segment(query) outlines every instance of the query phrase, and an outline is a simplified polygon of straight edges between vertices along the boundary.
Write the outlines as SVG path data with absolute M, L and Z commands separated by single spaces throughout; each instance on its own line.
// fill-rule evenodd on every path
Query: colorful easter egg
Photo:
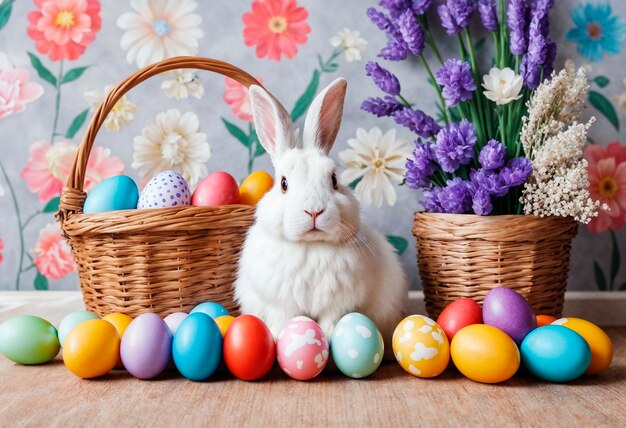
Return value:
M 191 204 L 195 206 L 216 206 L 232 204 L 239 204 L 239 187 L 235 179 L 229 174 L 225 172 L 214 172 L 203 179 L 199 182 L 192 196 Z
M 319 325 L 309 317 L 299 316 L 287 322 L 279 333 L 276 348 L 278 363 L 284 372 L 291 377 L 298 380 L 308 380 L 313 378 L 322 372 L 327 363 L 329 354 L 329 347 L 324 333 Z
M 269 328 L 258 318 L 252 315 L 241 315 L 232 322 L 224 337 L 223 352 L 224 360 L 227 367 L 235 376 L 243 380 L 253 380 L 260 379 L 270 370 L 274 363 L 276 355 L 275 343 Z
M 484 323 L 495 327 L 503 331 L 511 337 L 515 342 L 519 346 L 527 334 L 537 327 L 537 323 L 536 318 L 528 302 L 520 295 L 511 289 L 504 287 L 496 287 L 489 291 L 485 297 L 483 304 L 482 314 Z
M 172 335 L 175 335 L 177 329 L 182 322 L 189 314 L 182 312 L 176 312 L 165 316 L 164 321 L 168 327 Z
M 139 195 L 138 189 L 136 184 L 130 177 L 123 175 L 117 175 L 109 178 L 103 181 L 93 188 L 88 194 L 84 202 L 83 213 L 88 214 L 119 210 L 135 209 L 137 206 Z
M 589 346 L 582 336 L 570 329 L 557 325 L 549 325 L 537 328 L 528 334 L 521 345 L 521 356 L 524 366 L 534 375 L 541 379 L 553 382 L 567 382 L 575 379 L 582 375 L 589 367 L 592 358 Z
M 411 315 L 402 320 L 395 329 L 392 339 L 393 350 L 397 361 L 404 370 L 415 376 L 423 378 L 431 378 L 439 375 L 445 370 L 449 362 L 450 356 L 449 341 L 443 329 L 430 318 L 420 315 Z
M 350 313 L 343 316 L 337 323 L 333 331 L 331 339 L 331 354 L 336 365 L 344 375 L 354 378 L 362 378 L 371 375 L 380 365 L 384 355 L 384 343 L 382 335 L 375 324 L 365 315 L 358 313 Z
M 66 366 L 72 373 L 81 378 L 93 378 L 102 376 L 114 368 L 118 361 L 120 350 L 120 341 L 118 332 L 112 324 L 100 319 L 92 319 L 79 324 L 68 334 L 63 347 L 63 359 Z
M 505 381 L 512 377 L 518 369 L 520 364 L 520 352 L 511 337 L 498 328 L 489 325 L 475 324 L 463 328 L 455 334 L 450 346 L 452 360 L 459 371 L 468 378 L 483 383 L 497 383 Z
M 60 346 L 57 331 L 52 324 L 39 317 L 27 315 L 23 316 L 17 316 L 9 319 L 0 324 L 0 353 L 4 354 L 8 359 L 20 364 L 40 364 L 48 362 L 55 358 L 59 351 Z
M 229 312 L 221 305 L 215 302 L 205 302 L 196 306 L 192 309 L 190 313 L 201 312 L 206 314 L 214 319 L 221 316 L 225 315 L 229 315 Z
M 449 341 L 451 341 L 456 333 L 462 328 L 468 325 L 483 323 L 482 316 L 482 311 L 477 302 L 469 298 L 460 298 L 448 305 L 441 313 L 437 319 L 437 323 L 445 332 Z
M 274 183 L 273 177 L 265 171 L 255 171 L 248 176 L 242 183 L 239 188 L 239 193 L 240 197 L 239 201 L 241 204 L 252 205 L 256 205 L 261 198 L 271 189 Z
M 167 366 L 171 358 L 172 336 L 168 326 L 161 317 L 153 313 L 145 313 L 140 315 L 132 321 L 126 330 L 121 342 L 120 352 L 123 364 L 127 371 L 134 376 L 141 379 L 149 379 L 158 376 Z
M 537 325 L 537 327 L 546 326 L 544 325 L 549 325 L 553 322 L 557 320 L 557 318 L 549 315 L 536 315 Z
M 583 337 L 590 347 L 591 353 L 591 362 L 589 367 L 585 374 L 590 375 L 597 374 L 605 370 L 610 366 L 613 356 L 613 345 L 611 340 L 607 334 L 600 328 L 594 324 L 583 319 L 569 317 L 557 320 L 552 323 L 554 325 L 560 325 L 568 328 L 574 331 Z
M 128 326 L 133 320 L 130 316 L 120 313 L 112 313 L 105 315 L 102 319 L 112 324 L 116 329 L 121 340 Z M 120 355 L 118 359 L 118 363 L 116 365 L 117 368 L 122 368 L 123 364 Z
M 94 319 L 98 319 L 98 316 L 91 312 L 87 311 L 75 311 L 65 316 L 62 320 L 59 325 L 58 332 L 59 341 L 62 347 L 65 340 L 70 331 L 74 328 L 81 323 L 85 321 Z
M 235 319 L 235 317 L 230 315 L 223 315 L 215 318 L 214 320 L 218 327 L 223 337 L 225 336 L 226 332 L 232 323 Z
M 141 192 L 137 206 L 138 209 L 157 208 L 161 208 L 190 205 L 191 201 L 191 193 L 188 185 L 182 175 L 174 171 L 163 171 L 154 176 L 147 184 Z
M 203 312 L 196 312 L 188 315 L 179 325 L 174 336 L 172 351 L 174 363 L 181 374 L 190 380 L 199 381 L 207 379 L 217 370 L 222 354 L 222 336 L 214 320 Z

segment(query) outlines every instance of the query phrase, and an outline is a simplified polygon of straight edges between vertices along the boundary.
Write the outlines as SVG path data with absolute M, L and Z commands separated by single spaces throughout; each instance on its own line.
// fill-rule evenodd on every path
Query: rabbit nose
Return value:
M 306 214 L 307 214 L 313 218 L 314 221 L 319 215 L 321 215 L 324 211 L 324 209 L 317 211 L 310 211 L 304 210 Z

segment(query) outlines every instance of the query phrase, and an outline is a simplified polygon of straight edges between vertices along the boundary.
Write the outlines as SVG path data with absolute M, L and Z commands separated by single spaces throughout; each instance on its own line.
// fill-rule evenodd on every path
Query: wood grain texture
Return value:
M 171 370 L 152 381 L 139 381 L 123 371 L 115 371 L 97 380 L 80 380 L 66 370 L 59 355 L 52 363 L 39 366 L 19 366 L 0 356 L 0 426 L 264 426 L 268 427 L 319 426 L 561 426 L 626 426 L 624 399 L 626 391 L 626 327 L 606 329 L 614 342 L 616 353 L 612 366 L 600 376 L 583 378 L 565 385 L 545 383 L 522 374 L 501 385 L 484 385 L 468 380 L 452 369 L 433 380 L 418 379 L 407 374 L 395 363 L 384 364 L 370 379 L 352 380 L 337 373 L 326 373 L 312 382 L 301 382 L 289 379 L 278 368 L 260 382 L 243 382 L 223 373 L 205 382 L 190 382 Z M 67 313 L 81 308 L 80 296 L 64 293 L 55 298 L 53 292 L 39 298 L 8 299 L 0 293 L 0 321 L 19 314 L 40 315 L 56 323 Z

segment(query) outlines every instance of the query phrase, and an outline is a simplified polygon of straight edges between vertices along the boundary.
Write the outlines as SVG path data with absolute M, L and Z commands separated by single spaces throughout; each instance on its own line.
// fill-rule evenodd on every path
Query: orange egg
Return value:
M 598 374 L 606 369 L 610 366 L 613 356 L 613 345 L 610 338 L 601 328 L 590 322 L 583 319 L 569 317 L 558 319 L 551 324 L 556 325 L 561 325 L 574 331 L 583 337 L 590 347 L 591 353 L 591 362 L 589 367 L 585 374 L 590 375 Z
M 66 338 L 63 349 L 63 359 L 66 366 L 72 373 L 81 378 L 92 378 L 102 376 L 114 368 L 119 358 L 120 346 L 120 339 L 116 329 L 111 323 L 100 319 L 86 321 L 75 327 Z
M 556 318 L 552 316 L 548 315 L 536 315 L 537 324 L 537 328 L 538 327 L 549 325 L 553 322 L 556 321 Z
M 121 340 L 126 329 L 133 319 L 129 316 L 125 314 L 119 313 L 112 313 L 104 316 L 102 319 L 112 324 L 115 328 Z M 124 368 L 120 356 L 116 365 L 117 368 Z
M 239 189 L 240 197 L 240 204 L 256 205 L 261 198 L 272 188 L 274 181 L 271 175 L 264 171 L 256 171 L 249 175 L 242 183 Z

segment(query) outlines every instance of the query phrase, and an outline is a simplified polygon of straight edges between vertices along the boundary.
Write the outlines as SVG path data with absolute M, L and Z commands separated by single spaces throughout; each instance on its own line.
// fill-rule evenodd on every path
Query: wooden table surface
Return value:
M 289 379 L 276 368 L 260 382 L 243 382 L 225 373 L 204 382 L 191 382 L 171 370 L 148 382 L 135 379 L 123 371 L 114 371 L 101 379 L 81 380 L 67 371 L 59 355 L 52 363 L 39 366 L 19 366 L 0 355 L 0 426 L 221 426 L 263 426 L 267 427 L 322 426 L 536 426 L 543 427 L 602 426 L 613 427 L 626 426 L 626 328 L 612 327 L 606 329 L 615 344 L 615 355 L 612 366 L 600 376 L 582 378 L 569 384 L 550 384 L 519 374 L 503 384 L 487 385 L 474 382 L 450 369 L 437 378 L 429 380 L 419 379 L 406 374 L 395 362 L 386 363 L 369 379 L 353 380 L 336 373 L 324 374 L 312 382 L 301 382 Z M 0 322 L 15 315 L 28 314 L 42 316 L 57 325 L 64 314 L 83 308 L 78 293 L 43 293 L 27 293 L 20 295 L 0 293 Z

